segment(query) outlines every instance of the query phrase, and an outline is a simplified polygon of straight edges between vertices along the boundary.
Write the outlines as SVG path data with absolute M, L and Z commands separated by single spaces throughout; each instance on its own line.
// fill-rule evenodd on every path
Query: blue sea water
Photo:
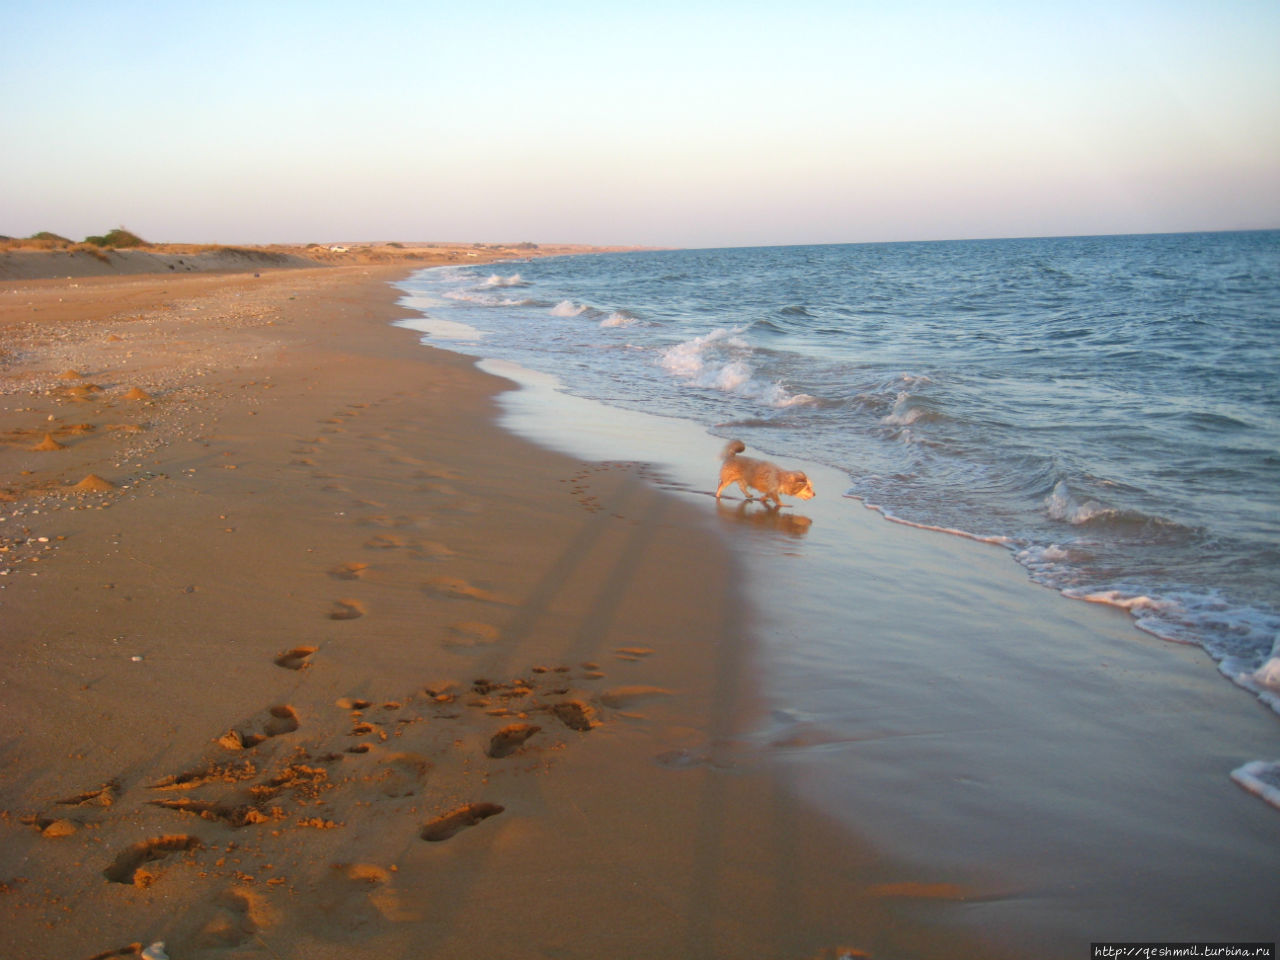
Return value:
M 847 494 L 895 521 L 1004 544 L 1035 580 L 1070 596 L 1125 607 L 1150 634 L 1204 647 L 1226 675 L 1280 710 L 1280 231 L 633 252 L 425 270 L 404 284 L 410 304 L 423 310 L 455 349 L 555 374 L 569 392 L 614 405 L 687 419 L 763 454 L 824 462 L 848 475 Z

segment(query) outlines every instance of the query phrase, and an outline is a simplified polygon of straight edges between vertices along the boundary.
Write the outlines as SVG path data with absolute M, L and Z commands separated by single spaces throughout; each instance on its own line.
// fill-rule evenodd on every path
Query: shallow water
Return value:
M 1229 677 L 1280 710 L 1280 661 L 1273 661 L 1280 620 L 1280 232 L 1269 232 L 648 252 L 427 270 L 405 283 L 408 303 L 427 312 L 426 330 L 460 350 L 555 374 L 567 391 L 608 404 L 682 418 L 764 453 L 817 461 L 841 471 L 840 489 L 895 520 L 1001 544 L 1040 582 L 1076 597 L 1123 607 L 1151 634 L 1204 647 Z
M 713 499 L 716 440 L 697 425 L 569 396 L 554 378 L 501 360 L 479 365 L 522 386 L 501 395 L 502 425 L 540 444 L 590 461 L 635 460 L 655 466 L 647 476 L 706 510 L 741 563 L 743 599 L 750 604 L 761 703 L 753 723 L 732 741 L 708 744 L 703 752 L 727 772 L 739 764 L 781 764 L 788 783 L 824 812 L 841 820 L 922 884 L 944 884 L 963 893 L 953 917 L 1023 956 L 1075 958 L 1095 939 L 1130 940 L 1139 934 L 1176 939 L 1269 938 L 1275 897 L 1280 894 L 1271 854 L 1280 840 L 1280 816 L 1234 786 L 1227 775 L 1246 759 L 1280 754 L 1280 724 L 1216 674 L 1201 651 L 1138 633 L 1122 610 L 1076 602 L 1030 582 L 1003 547 L 891 524 L 846 499 L 822 495 L 842 482 L 838 469 L 802 461 L 819 491 L 818 498 L 777 511 L 739 499 Z

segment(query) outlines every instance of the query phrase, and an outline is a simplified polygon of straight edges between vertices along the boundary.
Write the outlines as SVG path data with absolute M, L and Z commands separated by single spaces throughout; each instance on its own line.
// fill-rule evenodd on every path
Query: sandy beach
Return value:
M 5 668 L 0 675 L 0 939 L 11 957 L 128 957 L 161 940 L 170 957 L 942 957 L 1002 955 L 954 916 L 971 891 L 878 851 L 804 798 L 780 765 L 748 747 L 766 709 L 754 658 L 759 626 L 742 593 L 743 572 L 708 502 L 653 483 L 641 455 L 607 461 L 550 453 L 497 427 L 497 396 L 511 385 L 389 323 L 406 315 L 392 284 L 409 266 L 372 263 L 238 273 L 4 281 L 0 304 L 4 396 L 0 408 L 0 611 Z

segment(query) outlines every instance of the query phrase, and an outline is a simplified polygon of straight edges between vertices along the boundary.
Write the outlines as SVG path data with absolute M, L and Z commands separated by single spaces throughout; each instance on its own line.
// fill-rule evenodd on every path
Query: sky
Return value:
M 488 2 L 276 0 L 185 2 L 0 0 L 0 234 L 23 237 L 45 229 L 76 239 L 123 226 L 154 242 L 521 241 L 694 247 L 1280 228 L 1280 4 L 1276 0 L 965 2 L 685 0 Z

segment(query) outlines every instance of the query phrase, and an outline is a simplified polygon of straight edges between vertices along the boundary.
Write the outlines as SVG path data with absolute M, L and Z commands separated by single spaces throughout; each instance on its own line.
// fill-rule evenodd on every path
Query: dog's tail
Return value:
M 721 459 L 726 460 L 735 455 L 746 450 L 745 444 L 739 440 L 732 440 L 722 449 Z

